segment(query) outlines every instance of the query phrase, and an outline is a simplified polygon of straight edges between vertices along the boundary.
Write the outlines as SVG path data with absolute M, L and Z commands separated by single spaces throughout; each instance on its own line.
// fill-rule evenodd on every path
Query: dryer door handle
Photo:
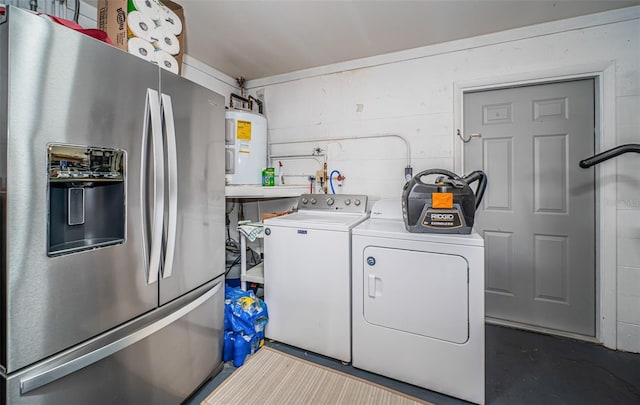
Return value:
M 380 291 L 378 291 L 378 286 L 380 286 L 381 287 L 382 281 L 381 279 L 377 277 L 373 274 L 368 275 L 368 293 L 369 297 L 374 298 L 381 295 L 381 289 L 380 287 Z

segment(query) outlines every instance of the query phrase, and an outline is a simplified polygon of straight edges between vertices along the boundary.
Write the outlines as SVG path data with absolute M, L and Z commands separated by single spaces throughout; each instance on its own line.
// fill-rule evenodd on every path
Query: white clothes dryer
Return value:
M 298 199 L 298 212 L 265 220 L 264 255 L 264 295 L 269 314 L 269 321 L 265 330 L 265 337 L 346 362 L 351 362 L 351 229 L 368 218 L 367 196 L 339 194 L 334 195 L 314 194 L 305 194 Z
M 475 231 L 468 235 L 413 233 L 406 231 L 402 217 L 401 200 L 380 200 L 373 205 L 370 219 L 352 229 L 352 366 L 476 403 L 485 403 L 484 325 L 484 241 Z

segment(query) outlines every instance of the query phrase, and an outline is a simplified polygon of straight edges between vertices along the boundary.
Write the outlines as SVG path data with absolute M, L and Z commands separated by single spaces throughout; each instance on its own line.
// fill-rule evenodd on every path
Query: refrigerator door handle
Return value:
M 174 259 L 176 240 L 177 224 L 178 186 L 176 136 L 174 117 L 171 97 L 163 93 L 161 96 L 161 103 L 166 133 L 166 143 L 168 160 L 167 165 L 168 187 L 169 204 L 168 211 L 167 238 L 165 256 L 162 274 L 162 278 L 167 278 L 171 276 Z
M 178 310 L 173 312 L 167 316 L 131 334 L 104 346 L 94 351 L 85 354 L 63 364 L 58 365 L 36 374 L 20 380 L 20 390 L 23 395 L 51 383 L 63 378 L 81 369 L 91 365 L 116 353 L 136 343 L 178 320 L 197 308 L 219 292 L 222 287 L 223 283 L 218 284 L 196 299 Z
M 153 174 L 153 215 L 152 219 L 150 249 L 146 248 L 148 243 L 144 240 L 145 252 L 146 274 L 147 284 L 152 284 L 158 281 L 158 270 L 160 266 L 162 239 L 164 208 L 164 162 L 160 104 L 158 92 L 152 89 L 147 89 L 145 113 L 145 120 L 142 139 L 140 191 L 143 227 L 143 235 L 147 235 L 147 230 L 144 224 L 148 202 L 146 196 L 148 156 L 148 136 L 151 132 L 151 137 L 153 156 L 152 166 Z

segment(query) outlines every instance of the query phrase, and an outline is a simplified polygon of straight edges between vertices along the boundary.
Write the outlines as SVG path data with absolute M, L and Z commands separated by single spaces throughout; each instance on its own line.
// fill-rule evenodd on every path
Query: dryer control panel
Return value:
M 366 213 L 368 197 L 366 195 L 346 194 L 302 194 L 298 201 L 298 210 L 339 211 L 353 213 Z

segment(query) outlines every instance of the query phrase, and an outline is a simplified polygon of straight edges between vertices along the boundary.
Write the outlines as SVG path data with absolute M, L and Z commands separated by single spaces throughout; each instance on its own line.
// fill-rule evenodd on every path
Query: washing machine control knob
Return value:
M 333 198 L 327 198 L 326 203 L 328 206 L 332 206 L 334 203 L 335 202 Z
M 318 202 L 317 201 L 315 198 L 311 198 L 310 202 L 312 202 L 310 203 L 314 205 Z
M 301 200 L 303 204 L 307 204 L 308 203 L 308 199 L 306 198 L 302 198 L 302 200 Z
M 359 206 L 361 203 L 359 199 L 355 199 L 357 200 L 354 200 L 354 204 L 357 206 Z
M 351 204 L 351 200 L 350 199 L 346 199 L 344 203 L 345 203 L 345 205 L 349 206 Z

